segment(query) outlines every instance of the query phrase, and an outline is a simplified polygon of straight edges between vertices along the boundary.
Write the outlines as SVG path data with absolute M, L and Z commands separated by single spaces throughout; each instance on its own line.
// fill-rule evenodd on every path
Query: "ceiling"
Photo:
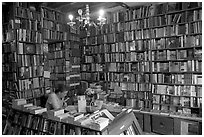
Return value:
M 97 13 L 99 10 L 100 9 L 104 9 L 106 13 L 107 12 L 113 12 L 113 11 L 122 9 L 126 8 L 137 7 L 144 5 L 148 5 L 158 3 L 160 2 L 30 2 L 30 5 L 32 5 L 39 8 L 39 7 L 43 5 L 44 6 L 48 7 L 52 9 L 55 9 L 62 12 L 66 14 L 73 14 L 74 16 L 78 16 L 78 12 L 77 14 L 78 9 L 80 9 L 84 10 L 86 6 L 86 4 L 88 4 L 90 9 L 90 16 L 98 16 Z M 2 2 L 3 7 L 6 8 L 6 5 L 10 4 L 8 3 L 10 2 Z
M 79 8 L 80 9 L 85 9 L 87 3 L 89 5 L 90 11 L 90 16 L 97 16 L 97 11 L 98 13 L 99 9 L 104 9 L 106 13 L 107 12 L 112 12 L 116 10 L 124 9 L 125 8 L 138 7 L 143 5 L 147 5 L 154 4 L 152 2 L 44 2 L 40 4 L 50 8 L 58 10 L 68 15 L 69 14 L 73 14 L 74 16 L 78 16 L 77 12 Z M 153 2 L 156 3 L 159 3 L 157 2 Z
M 64 13 L 69 13 L 76 14 L 78 9 L 85 9 L 86 4 L 88 4 L 92 13 L 97 11 L 102 8 L 103 9 L 107 11 L 111 11 L 121 9 L 127 7 L 125 8 L 131 7 L 135 7 L 148 4 L 152 4 L 154 2 L 149 3 L 145 2 L 45 2 L 41 4 L 52 9 L 56 9 Z

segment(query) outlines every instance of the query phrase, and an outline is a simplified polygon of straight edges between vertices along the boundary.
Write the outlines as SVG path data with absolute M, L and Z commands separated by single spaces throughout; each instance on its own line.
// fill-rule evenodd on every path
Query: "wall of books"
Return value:
M 3 90 L 9 89 L 10 91 L 14 90 L 16 94 L 15 98 L 27 98 L 31 102 L 35 104 L 40 104 L 39 99 L 42 94 L 45 94 L 43 89 L 44 85 L 42 84 L 44 79 L 43 76 L 43 66 L 42 64 L 43 60 L 42 45 L 41 47 L 42 38 L 41 27 L 40 23 L 41 19 L 41 13 L 37 10 L 33 10 L 28 8 L 29 5 L 24 3 L 13 3 L 9 8 L 9 17 L 7 21 L 9 21 L 7 26 L 5 26 L 3 33 L 4 38 L 3 39 L 7 44 L 4 43 L 3 54 L 5 58 L 3 59 L 5 63 L 3 66 L 3 77 L 8 80 L 3 79 L 5 83 L 3 85 Z
M 98 81 L 102 81 L 107 84 L 106 89 L 108 91 L 113 92 L 115 85 L 118 85 L 124 94 L 124 98 L 137 99 L 137 108 L 147 109 L 151 108 L 153 111 L 190 116 L 201 116 L 202 97 L 201 93 L 202 89 L 202 31 L 202 8 L 201 3 L 193 2 L 179 3 L 175 3 L 164 3 L 152 5 L 147 5 L 140 7 L 131 8 L 130 10 L 123 10 L 107 14 L 107 24 L 103 25 L 102 30 L 92 29 L 91 30 L 90 36 L 82 38 L 83 44 L 82 48 L 84 56 L 82 56 L 83 64 L 81 65 L 82 69 L 82 79 L 89 82 Z
M 46 85 L 47 92 L 54 90 L 55 90 L 56 85 L 61 84 L 65 85 L 69 85 L 69 82 L 67 81 L 67 77 L 69 77 L 69 61 L 70 63 L 69 56 L 69 47 L 66 29 L 67 28 L 65 22 L 64 14 L 58 11 L 45 7 L 41 7 L 42 19 L 43 40 L 44 50 L 44 61 L 45 67 L 44 67 L 45 81 L 45 87 Z
M 68 40 L 70 51 L 70 69 L 70 78 L 69 76 L 70 82 L 70 95 L 68 96 L 73 96 L 79 93 L 80 92 L 79 89 L 81 77 L 80 71 L 81 55 L 80 40 L 80 36 L 79 38 L 80 32 L 79 27 L 75 26 L 70 27 L 69 25 L 68 27 Z
M 3 17 L 3 34 L 2 32 L 3 40 L 2 38 L 3 46 L 3 76 L 4 84 L 3 88 L 5 94 L 12 94 L 8 96 L 13 96 L 13 98 L 24 98 L 28 99 L 35 104 L 40 104 L 39 100 L 41 96 L 54 90 L 56 85 L 63 84 L 68 86 L 71 84 L 72 89 L 76 90 L 76 86 L 80 85 L 79 84 L 80 76 L 80 60 L 81 54 L 79 44 L 79 31 L 75 28 L 69 28 L 65 21 L 65 14 L 60 12 L 43 6 L 37 7 L 31 3 L 15 2 L 17 3 L 11 3 L 5 11 L 5 15 Z M 7 16 L 9 13 L 9 19 Z

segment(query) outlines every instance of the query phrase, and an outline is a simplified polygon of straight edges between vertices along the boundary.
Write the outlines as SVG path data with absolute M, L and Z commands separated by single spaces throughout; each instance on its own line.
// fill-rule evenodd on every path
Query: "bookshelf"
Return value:
M 35 9 L 29 8 L 33 5 L 26 3 L 17 2 L 10 4 L 8 14 L 9 18 L 7 19 L 8 23 L 4 28 L 5 31 L 3 31 L 4 35 L 4 48 L 3 55 L 5 55 L 4 62 L 5 62 L 3 72 L 3 77 L 7 79 L 4 84 L 6 86 L 2 87 L 7 90 L 14 91 L 16 95 L 15 94 L 15 98 L 25 98 L 29 101 L 35 104 L 40 104 L 40 98 L 44 93 L 44 88 L 43 90 L 44 85 L 42 84 L 44 79 L 43 76 L 43 64 L 42 66 L 43 58 L 42 48 L 41 41 L 42 43 L 41 25 L 40 27 L 41 22 L 40 18 L 41 16 L 39 10 L 35 8 Z
M 66 33 L 67 30 L 64 18 L 64 14 L 56 10 L 52 9 L 42 6 L 41 9 L 42 19 L 41 17 L 42 23 L 43 40 L 44 50 L 44 56 L 45 54 L 44 61 L 45 66 L 44 69 L 44 74 L 46 74 L 45 82 L 45 86 L 47 90 L 47 92 L 54 91 L 57 84 L 69 85 L 68 79 L 69 75 L 69 63 L 70 65 L 69 52 L 70 52 L 69 47 L 67 32 Z
M 70 46 L 70 54 L 69 52 L 70 58 L 70 73 L 69 77 L 70 81 L 70 92 L 69 96 L 73 97 L 74 96 L 78 94 L 80 94 L 79 88 L 80 84 L 81 76 L 80 72 L 81 56 L 80 40 L 79 33 L 80 35 L 80 28 L 73 26 L 71 27 L 67 25 L 68 31 L 68 42 Z
M 202 80 L 202 58 L 202 34 L 201 30 L 202 18 L 202 8 L 201 3 L 193 2 L 173 3 L 163 3 L 152 5 L 145 5 L 141 7 L 136 7 L 129 10 L 122 10 L 107 14 L 107 24 L 104 25 L 101 30 L 91 29 L 90 36 L 84 36 L 82 39 L 82 55 L 83 53 L 81 69 L 82 67 L 82 79 L 90 83 L 96 81 L 101 81 L 106 84 L 105 88 L 107 92 L 113 93 L 116 83 L 123 92 L 122 96 L 126 99 L 136 99 L 136 109 L 141 109 L 149 111 L 179 115 L 201 117 L 202 103 L 202 94 L 201 96 L 202 86 L 201 82 Z
M 60 114 L 57 116 L 48 116 L 48 113 L 51 113 L 45 111 L 37 114 L 33 114 L 34 110 L 28 110 L 32 108 L 32 106 L 27 108 L 21 109 L 24 106 L 18 106 L 18 109 L 11 108 L 8 113 L 6 121 L 7 121 L 5 126 L 2 131 L 3 135 L 108 135 L 110 134 L 114 135 L 123 133 L 131 135 L 140 134 L 142 134 L 142 132 L 138 122 L 137 121 L 132 110 L 128 109 L 127 109 L 123 111 L 114 118 L 106 109 L 100 111 L 102 112 L 100 115 L 100 112 L 96 112 L 87 117 L 87 116 L 82 117 L 77 120 L 70 120 L 70 116 L 65 117 L 60 120 L 58 119 Z M 108 119 L 108 123 L 100 123 L 102 122 L 94 123 L 96 122 L 91 122 L 93 117 L 94 117 L 96 121 L 100 119 Z M 121 120 L 125 120 L 127 122 L 120 122 Z M 27 105 L 29 104 L 25 104 L 23 105 Z M 43 109 L 45 108 L 40 108 Z

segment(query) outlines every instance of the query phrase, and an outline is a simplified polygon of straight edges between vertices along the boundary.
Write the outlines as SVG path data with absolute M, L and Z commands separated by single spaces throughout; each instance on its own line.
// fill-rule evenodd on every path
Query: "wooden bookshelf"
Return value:
M 80 70 L 81 72 L 81 65 L 80 67 L 81 61 L 81 55 L 80 38 L 80 29 L 76 26 L 71 26 L 73 27 L 67 26 L 68 30 L 68 39 L 70 47 L 70 54 L 69 52 L 70 58 L 70 77 L 69 75 L 70 83 L 70 97 L 76 96 L 77 94 L 81 94 L 79 90 L 80 86 L 81 76 Z M 74 102 L 76 103 L 76 99 Z
M 149 5 L 133 8 L 129 10 L 122 10 L 107 14 L 107 23 L 99 30 L 92 28 L 90 32 L 90 36 L 84 36 L 82 39 L 82 54 L 84 55 L 82 59 L 83 64 L 81 65 L 82 71 L 82 79 L 90 83 L 92 82 L 99 81 L 103 82 L 107 86 L 104 86 L 107 92 L 112 92 L 116 83 L 123 91 L 123 96 L 127 99 L 136 99 L 137 103 L 136 108 L 153 111 L 157 111 L 167 113 L 177 113 L 184 115 L 201 117 L 202 96 L 201 95 L 202 87 L 201 83 L 202 77 L 201 63 L 202 49 L 202 34 L 201 30 L 202 18 L 202 10 L 201 3 L 191 2 L 169 3 L 165 3 Z M 177 100 L 181 103 L 173 104 L 174 100 Z
M 9 17 L 8 27 L 6 27 L 5 36 L 5 42 L 10 43 L 5 48 L 9 49 L 9 45 L 11 50 L 9 52 L 4 50 L 3 54 L 8 56 L 4 58 L 7 63 L 7 60 L 9 64 L 5 64 L 5 68 L 9 67 L 8 70 L 3 71 L 3 77 L 11 78 L 12 76 L 12 80 L 9 87 L 8 83 L 4 85 L 16 92 L 15 98 L 27 98 L 31 102 L 35 104 L 40 104 L 40 99 L 39 101 L 40 96 L 44 95 L 44 86 L 42 81 L 44 81 L 43 74 L 43 66 L 42 64 L 44 56 L 42 52 L 42 41 L 41 25 L 40 27 L 41 21 L 41 14 L 37 9 L 33 10 L 29 8 L 29 3 L 26 7 L 21 3 L 16 2 L 11 4 L 9 8 Z M 7 82 L 9 81 L 4 81 Z
M 44 59 L 45 64 L 44 71 L 47 75 L 45 79 L 45 87 L 47 88 L 47 92 L 54 91 L 56 86 L 59 84 L 63 84 L 64 85 L 69 86 L 69 79 L 66 79 L 69 77 L 69 73 L 70 69 L 69 66 L 70 62 L 69 53 L 70 52 L 69 47 L 67 32 L 67 28 L 65 22 L 64 14 L 59 11 L 42 6 L 41 9 L 42 19 L 41 17 L 42 23 L 43 41 L 45 58 Z

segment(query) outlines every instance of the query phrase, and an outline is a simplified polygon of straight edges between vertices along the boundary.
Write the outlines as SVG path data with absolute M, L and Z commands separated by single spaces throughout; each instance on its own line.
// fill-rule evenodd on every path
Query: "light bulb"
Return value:
M 104 10 L 102 9 L 100 10 L 99 11 L 99 16 L 103 16 L 104 14 Z
M 79 9 L 78 12 L 79 15 L 82 15 L 83 12 L 82 9 Z
M 69 18 L 72 22 L 73 18 L 73 15 L 70 14 L 69 17 Z

